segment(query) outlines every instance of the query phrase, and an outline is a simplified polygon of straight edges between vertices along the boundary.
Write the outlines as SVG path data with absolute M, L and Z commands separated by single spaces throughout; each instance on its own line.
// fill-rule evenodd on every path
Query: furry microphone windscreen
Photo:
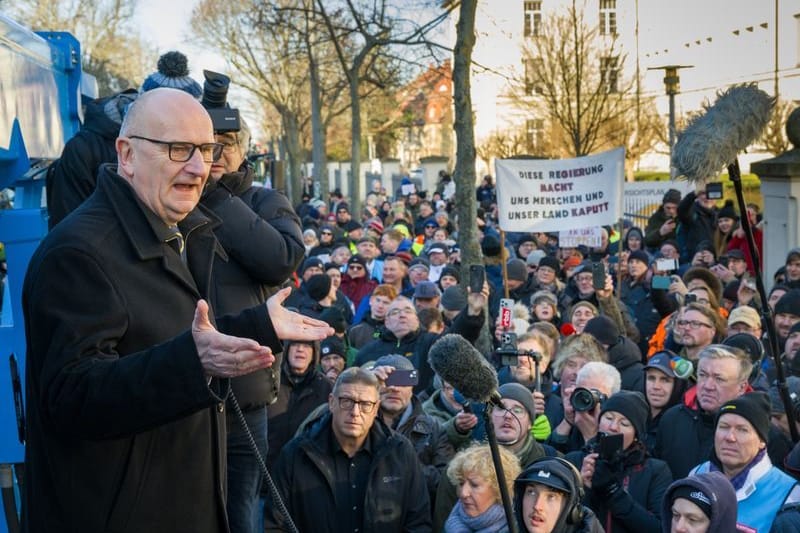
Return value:
M 692 182 L 703 182 L 716 177 L 723 168 L 734 162 L 738 154 L 759 138 L 769 120 L 776 99 L 759 89 L 756 84 L 745 84 L 732 87 L 718 94 L 716 102 L 710 106 L 706 104 L 704 112 L 690 120 L 686 128 L 679 134 L 673 151 L 672 164 L 678 172 Z
M 473 401 L 482 402 L 490 401 L 498 387 L 498 378 L 495 370 L 481 353 L 473 347 L 471 343 L 461 336 L 456 334 L 449 334 L 443 336 L 433 344 L 429 352 L 429 360 L 432 367 L 441 378 L 450 384 L 466 398 Z

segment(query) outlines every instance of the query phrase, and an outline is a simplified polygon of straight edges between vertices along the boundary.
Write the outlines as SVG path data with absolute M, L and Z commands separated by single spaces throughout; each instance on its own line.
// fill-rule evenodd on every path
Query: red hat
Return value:
M 367 230 L 372 230 L 379 234 L 382 234 L 384 230 L 384 227 L 381 221 L 377 219 L 374 219 L 369 222 L 367 226 Z

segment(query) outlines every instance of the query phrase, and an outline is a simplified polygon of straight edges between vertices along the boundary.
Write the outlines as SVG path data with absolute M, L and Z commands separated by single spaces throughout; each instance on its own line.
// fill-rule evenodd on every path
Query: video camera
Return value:
M 205 79 L 201 103 L 206 109 L 210 115 L 215 133 L 219 133 L 238 132 L 241 128 L 241 122 L 239 110 L 231 108 L 227 102 L 227 95 L 231 79 L 223 74 L 207 70 L 203 71 Z
M 576 412 L 583 412 L 592 411 L 598 404 L 602 405 L 609 397 L 596 389 L 590 389 L 582 387 L 577 387 L 574 390 L 570 398 L 571 405 Z

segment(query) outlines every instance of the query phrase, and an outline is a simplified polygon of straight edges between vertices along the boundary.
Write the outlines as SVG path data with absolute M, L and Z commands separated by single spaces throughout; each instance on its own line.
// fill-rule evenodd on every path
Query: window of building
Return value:
M 535 37 L 540 35 L 542 20 L 542 0 L 523 1 L 524 17 L 524 37 Z
M 617 23 L 616 0 L 600 0 L 599 26 L 601 35 L 609 35 L 613 36 L 617 34 Z
M 614 93 L 618 92 L 618 84 L 619 72 L 618 59 L 617 55 L 612 57 L 605 57 L 601 58 L 600 70 L 601 74 L 601 81 L 604 87 L 606 87 L 609 93 Z
M 526 148 L 528 153 L 532 155 L 538 155 L 542 153 L 544 146 L 544 119 L 528 119 L 525 124 L 526 130 Z
M 543 67 L 543 62 L 541 58 L 529 58 L 524 60 L 525 76 L 525 94 L 529 96 L 536 94 L 542 94 L 543 90 L 539 82 L 540 76 L 541 76 L 540 72 Z

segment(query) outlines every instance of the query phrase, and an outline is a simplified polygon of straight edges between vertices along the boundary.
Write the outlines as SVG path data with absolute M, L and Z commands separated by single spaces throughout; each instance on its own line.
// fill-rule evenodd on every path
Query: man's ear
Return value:
M 118 173 L 128 176 L 133 176 L 133 162 L 134 156 L 130 139 L 121 137 L 118 137 L 115 142 L 116 152 L 117 150 L 118 166 Z

